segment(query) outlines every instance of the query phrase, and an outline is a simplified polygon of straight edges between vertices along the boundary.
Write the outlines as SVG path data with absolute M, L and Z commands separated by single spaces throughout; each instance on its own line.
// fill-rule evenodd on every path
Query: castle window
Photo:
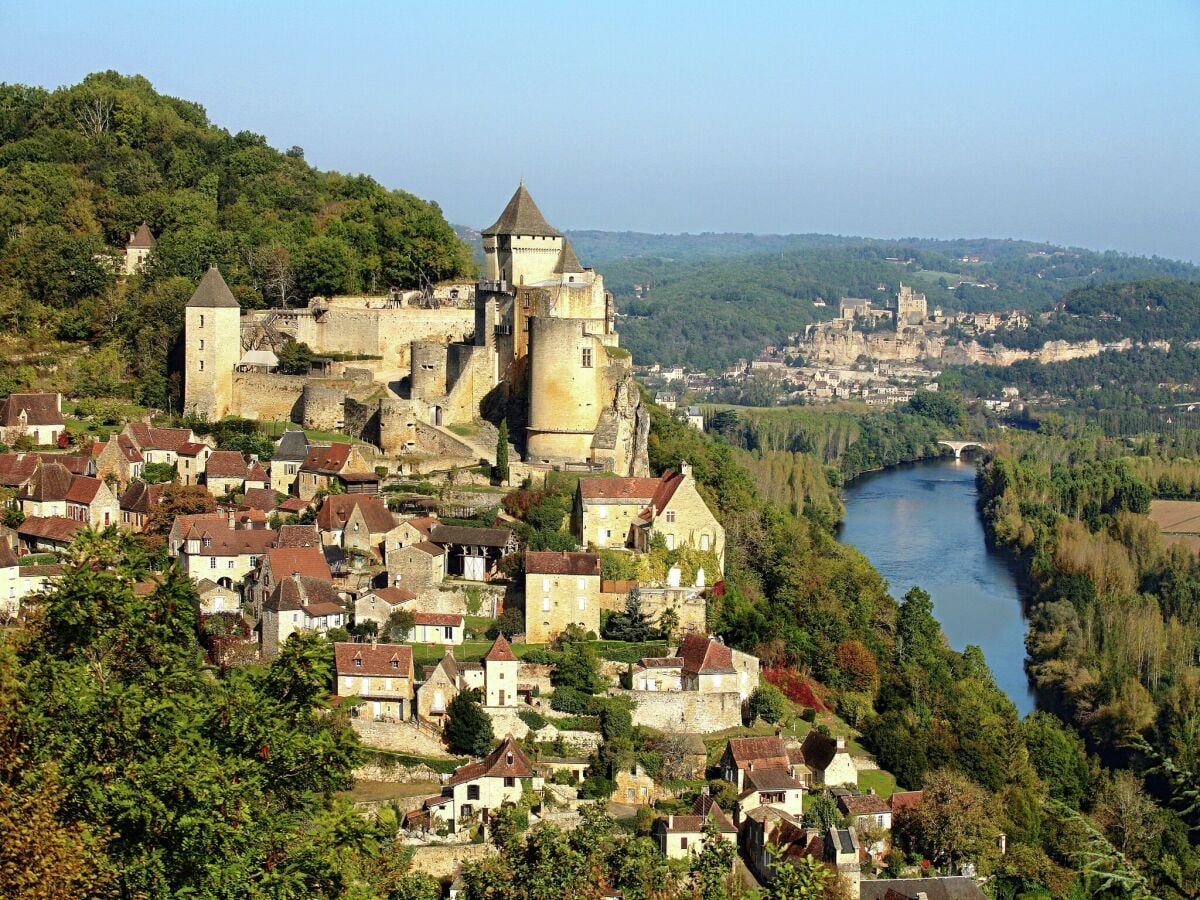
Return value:
M 199 349 L 204 351 L 205 347 L 205 343 L 204 339 L 200 339 L 199 344 Z
M 202 313 L 199 317 L 199 328 L 203 328 L 205 327 L 205 323 L 204 316 Z
M 593 365 L 592 348 L 582 348 L 582 367 L 587 368 L 591 368 Z
M 542 603 L 542 607 L 544 612 L 548 612 L 550 609 L 550 602 L 551 602 L 549 597 L 544 597 Z
M 204 369 L 204 361 L 200 359 L 199 364 L 199 371 L 203 371 Z

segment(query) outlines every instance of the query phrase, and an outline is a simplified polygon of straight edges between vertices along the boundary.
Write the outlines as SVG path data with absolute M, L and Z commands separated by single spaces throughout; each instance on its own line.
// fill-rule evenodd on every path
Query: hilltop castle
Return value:
M 495 223 L 483 232 L 484 276 L 477 284 L 441 285 L 384 298 L 344 297 L 311 300 L 306 308 L 257 312 L 241 317 L 238 304 L 215 266 L 205 275 L 187 306 L 185 318 L 185 409 L 213 420 L 229 415 L 298 421 L 311 428 L 340 429 L 376 444 L 385 454 L 478 460 L 495 451 L 486 441 L 474 443 L 448 428 L 508 417 L 511 435 L 527 462 L 536 466 L 585 466 L 638 477 L 647 474 L 648 417 L 633 378 L 630 354 L 619 347 L 612 297 L 599 274 L 581 264 L 569 241 L 547 222 L 522 182 Z M 276 374 L 274 353 L 290 340 L 304 341 L 316 352 L 362 357 L 338 364 L 327 362 L 306 376 Z

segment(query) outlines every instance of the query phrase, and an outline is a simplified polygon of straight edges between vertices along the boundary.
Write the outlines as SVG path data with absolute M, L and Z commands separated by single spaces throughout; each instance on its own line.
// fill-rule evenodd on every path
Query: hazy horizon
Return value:
M 1025 1 L 989 9 L 945 2 L 824 6 L 770 3 L 748 7 L 669 3 L 641 7 L 617 1 L 596 9 L 531 2 L 515 9 L 481 3 L 406 6 L 371 2 L 340 9 L 269 1 L 246 6 L 225 2 L 147 6 L 124 20 L 107 7 L 68 2 L 33 7 L 0 0 L 5 17 L 3 80 L 55 87 L 107 68 L 147 76 L 161 92 L 199 102 L 220 127 L 262 133 L 276 147 L 299 145 L 318 168 L 364 173 L 439 203 L 450 221 L 480 229 L 494 220 L 522 176 L 550 221 L 561 229 L 666 233 L 832 234 L 885 238 L 1010 238 L 1200 261 L 1200 125 L 1193 114 L 1200 106 L 1200 3 L 1172 0 L 1141 9 L 1114 1 L 1046 7 Z

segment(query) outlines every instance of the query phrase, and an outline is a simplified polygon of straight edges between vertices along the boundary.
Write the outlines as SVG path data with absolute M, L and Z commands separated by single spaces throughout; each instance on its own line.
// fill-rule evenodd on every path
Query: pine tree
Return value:
M 496 462 L 492 473 L 499 483 L 504 484 L 510 479 L 510 469 L 508 449 L 509 441 L 509 433 L 506 419 L 502 419 L 499 427 L 496 450 Z
M 450 720 L 446 729 L 446 736 L 451 751 L 474 756 L 484 756 L 490 751 L 494 736 L 490 717 L 479 704 L 475 691 L 461 691 L 449 704 L 447 710 Z

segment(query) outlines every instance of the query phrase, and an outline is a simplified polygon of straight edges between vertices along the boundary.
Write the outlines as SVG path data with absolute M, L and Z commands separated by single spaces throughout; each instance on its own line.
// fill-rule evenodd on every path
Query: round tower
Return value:
M 593 439 L 601 409 L 600 399 L 604 348 L 600 341 L 584 331 L 585 323 L 580 320 L 534 317 L 530 322 L 531 336 L 529 390 L 529 419 L 527 429 L 527 454 L 530 461 L 584 461 L 590 459 Z

